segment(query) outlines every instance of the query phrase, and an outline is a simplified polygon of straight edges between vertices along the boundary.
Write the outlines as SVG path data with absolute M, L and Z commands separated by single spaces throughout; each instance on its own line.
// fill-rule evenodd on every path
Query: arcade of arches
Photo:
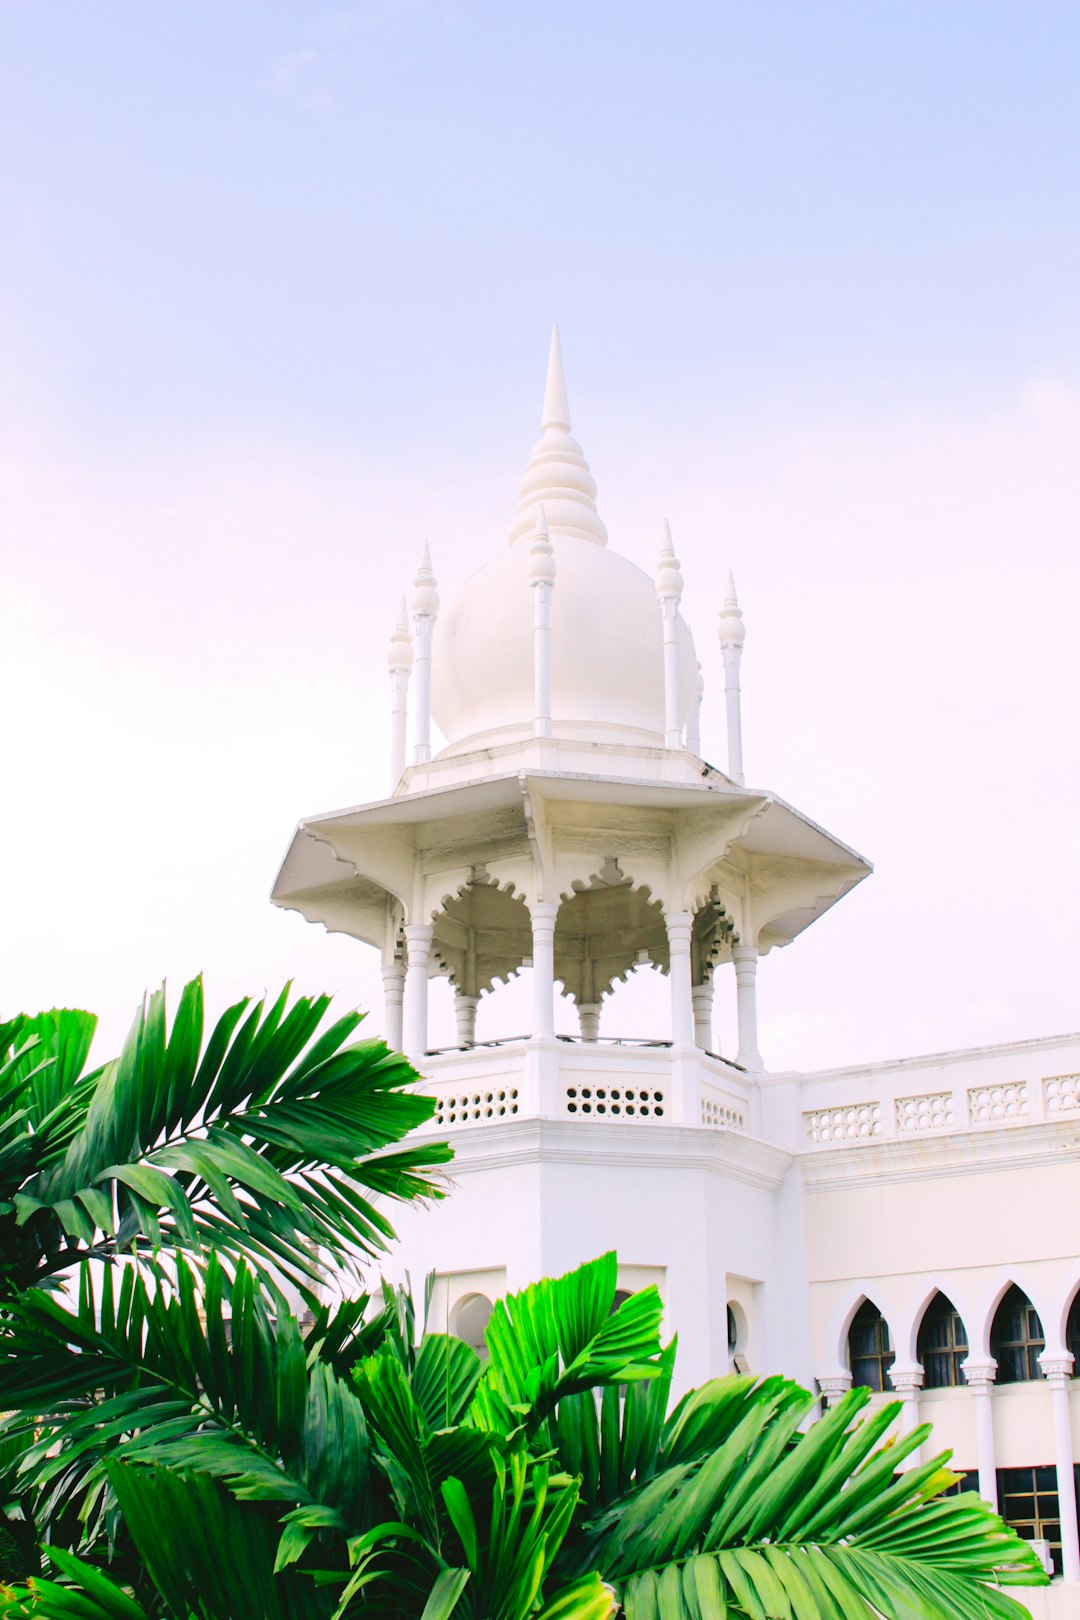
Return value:
M 971 1363 L 968 1330 L 950 1299 L 939 1290 L 925 1307 L 917 1330 L 917 1368 L 896 1370 L 896 1355 L 889 1324 L 873 1301 L 864 1298 L 852 1318 L 847 1335 L 846 1348 L 851 1385 L 877 1392 L 894 1391 L 913 1402 L 920 1388 L 926 1390 L 972 1386 L 978 1399 L 989 1402 L 993 1385 L 1028 1383 L 1049 1377 L 1053 1384 L 1064 1377 L 1057 1360 L 1045 1364 L 1046 1339 L 1041 1317 L 1024 1291 L 1013 1283 L 998 1302 L 989 1329 L 991 1364 Z M 1063 1570 L 1063 1537 L 1069 1533 L 1076 1541 L 1076 1525 L 1080 1510 L 1080 1464 L 1071 1465 L 1071 1476 L 1062 1481 L 1060 1463 L 1033 1460 L 1026 1468 L 995 1468 L 993 1458 L 985 1456 L 965 1469 L 961 1458 L 952 1464 L 965 1476 L 959 1489 L 975 1489 L 996 1503 L 1003 1518 L 1028 1539 L 1047 1542 L 1056 1573 Z M 1065 1340 L 1073 1377 L 1080 1375 L 1080 1289 L 1073 1298 L 1067 1317 Z M 984 1423 L 981 1434 L 993 1436 L 992 1426 Z
M 750 1069 L 762 1066 L 757 1051 L 755 989 L 757 950 L 743 946 L 715 884 L 694 911 L 666 912 L 647 886 L 636 884 L 614 857 L 608 857 L 587 881 L 576 881 L 558 902 L 527 902 L 509 886 L 502 889 L 483 867 L 474 868 L 469 881 L 446 899 L 431 923 L 404 925 L 392 960 L 384 966 L 390 1033 L 400 1024 L 404 1049 L 417 1054 L 427 1052 L 427 980 L 444 975 L 453 987 L 459 1046 L 475 1044 L 477 1011 L 484 997 L 526 967 L 532 967 L 535 989 L 533 1034 L 554 1035 L 553 998 L 556 983 L 577 1008 L 581 1041 L 598 1041 L 603 1001 L 636 967 L 650 965 L 670 979 L 672 1041 L 714 1051 L 712 1024 L 713 979 L 716 967 L 725 961 L 734 963 L 739 1021 L 739 1063 Z

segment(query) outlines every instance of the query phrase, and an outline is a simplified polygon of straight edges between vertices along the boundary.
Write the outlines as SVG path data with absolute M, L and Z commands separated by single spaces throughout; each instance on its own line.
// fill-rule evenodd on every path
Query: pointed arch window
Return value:
M 1067 1349 L 1074 1356 L 1073 1369 L 1073 1376 L 1080 1378 L 1080 1291 L 1078 1291 L 1072 1302 L 1067 1318 L 1065 1336 Z
M 924 1389 L 959 1387 L 965 1383 L 962 1363 L 969 1349 L 964 1323 L 947 1296 L 938 1291 L 929 1303 L 920 1324 L 917 1341 L 917 1358 L 924 1370 Z
M 1000 1302 L 992 1325 L 990 1341 L 991 1354 L 997 1362 L 996 1381 L 1000 1384 L 1035 1381 L 1042 1377 L 1038 1357 L 1045 1347 L 1045 1336 L 1040 1318 L 1024 1291 L 1013 1284 Z
M 882 1392 L 888 1388 L 887 1374 L 895 1359 L 888 1326 L 879 1309 L 868 1299 L 860 1307 L 853 1320 L 848 1335 L 848 1350 L 853 1386 Z

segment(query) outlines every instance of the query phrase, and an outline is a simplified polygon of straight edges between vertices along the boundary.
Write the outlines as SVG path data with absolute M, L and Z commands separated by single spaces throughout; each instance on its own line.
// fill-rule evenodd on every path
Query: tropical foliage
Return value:
M 88 1012 L 57 1011 L 0 1025 L 0 1300 L 69 1270 L 81 1257 L 160 1252 L 162 1247 L 249 1257 L 303 1286 L 317 1281 L 322 1257 L 344 1268 L 383 1249 L 393 1230 L 370 1194 L 407 1198 L 439 1192 L 428 1173 L 450 1155 L 436 1143 L 385 1152 L 433 1114 L 433 1103 L 410 1088 L 417 1077 L 405 1060 L 378 1041 L 349 1042 L 363 1016 L 352 1012 L 321 1031 L 330 998 L 288 1000 L 288 986 L 269 1008 L 242 1000 L 226 1010 L 204 1040 L 203 986 L 198 978 L 185 988 L 168 1034 L 164 990 L 146 998 L 119 1058 L 89 1072 L 86 1065 L 96 1021 Z
M 430 1192 L 434 1150 L 387 1151 L 428 1104 L 405 1088 L 412 1071 L 380 1047 L 314 1037 L 313 1003 L 294 1036 L 219 1108 L 199 1056 L 147 1008 L 126 1051 L 125 1096 L 166 1095 L 137 1125 L 107 1126 L 99 1108 L 93 1130 L 128 1148 L 67 1182 L 110 1189 L 89 1234 L 48 1201 L 49 1184 L 24 1173 L 8 1216 L 17 1241 L 37 1221 L 42 1261 L 27 1248 L 9 1275 L 34 1274 L 35 1286 L 11 1288 L 0 1314 L 0 1407 L 14 1410 L 6 1428 L 10 1488 L 46 1543 L 46 1576 L 12 1585 L 0 1602 L 4 1620 L 535 1620 L 713 1620 L 1018 1620 L 1026 1611 L 1000 1588 L 1044 1582 L 1033 1553 L 973 1495 L 942 1497 L 953 1478 L 941 1457 L 907 1467 L 929 1431 L 895 1438 L 896 1402 L 868 1413 L 866 1391 L 853 1391 L 815 1423 L 812 1396 L 783 1378 L 723 1377 L 671 1403 L 676 1346 L 661 1344 L 661 1303 L 654 1288 L 617 1303 L 613 1254 L 497 1303 L 487 1329 L 484 1358 L 455 1338 L 419 1329 L 407 1292 L 312 1306 L 301 1326 L 268 1264 L 273 1259 L 311 1282 L 313 1241 L 340 1257 L 386 1240 L 386 1216 L 370 1207 L 371 1192 Z M 299 1212 L 260 1183 L 243 1154 L 246 1179 L 215 1162 L 213 1182 L 192 1158 L 160 1160 L 160 1144 L 200 1145 L 212 1137 L 244 1147 L 298 1194 Z M 326 1101 L 313 1075 L 334 1082 L 344 1067 L 353 1082 L 334 1095 L 333 1140 L 298 1151 L 308 1101 L 317 1121 Z M 61 1146 L 43 1147 L 31 1175 L 63 1162 L 90 1130 L 91 1100 Z M 142 1166 L 179 1184 L 173 1193 L 114 1174 L 119 1164 Z M 81 1254 L 73 1290 L 49 1288 L 63 1254 Z M 341 1114 L 354 1121 L 355 1160 L 345 1168 Z M 227 1068 L 231 1033 L 209 1066 L 217 1077 Z M 264 1017 L 278 1031 L 289 1024 L 282 1005 Z

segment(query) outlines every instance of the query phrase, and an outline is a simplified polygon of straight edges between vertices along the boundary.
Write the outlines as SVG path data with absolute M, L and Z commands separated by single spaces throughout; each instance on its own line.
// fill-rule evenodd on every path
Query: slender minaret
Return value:
M 391 792 L 396 790 L 405 768 L 406 757 L 407 701 L 409 678 L 413 663 L 412 637 L 409 630 L 406 603 L 402 597 L 399 619 L 392 633 L 388 658 L 391 693 Z
M 728 741 L 728 775 L 740 786 L 744 785 L 741 712 L 740 667 L 745 630 L 737 600 L 733 575 L 729 570 L 726 585 L 726 592 L 720 614 L 719 637 L 723 653 Z
M 416 577 L 412 606 L 416 638 L 416 696 L 414 764 L 428 763 L 431 758 L 431 654 L 433 629 L 439 606 L 437 583 L 432 570 L 429 545 L 425 540 L 422 560 Z
M 678 632 L 678 610 L 684 583 L 674 551 L 669 522 L 664 521 L 656 589 L 662 615 L 665 687 L 665 746 L 670 749 L 682 748 L 683 744 L 681 722 L 680 662 Z
M 551 606 L 555 575 L 554 551 L 549 537 L 545 508 L 540 504 L 536 532 L 530 548 L 530 584 L 534 594 L 534 734 L 540 737 L 552 737 L 551 676 Z
M 692 754 L 701 758 L 701 717 L 704 689 L 704 682 L 701 664 L 697 663 L 694 694 L 686 729 L 686 748 Z

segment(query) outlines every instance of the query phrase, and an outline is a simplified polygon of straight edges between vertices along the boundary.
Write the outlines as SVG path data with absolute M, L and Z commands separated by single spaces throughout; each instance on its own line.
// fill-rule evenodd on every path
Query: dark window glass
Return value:
M 965 1382 L 961 1363 L 968 1352 L 966 1331 L 962 1320 L 947 1297 L 939 1291 L 928 1306 L 921 1323 L 917 1343 L 917 1358 L 924 1369 L 924 1388 L 958 1387 Z
M 727 1317 L 727 1341 L 729 1354 L 734 1354 L 738 1341 L 738 1330 L 736 1318 L 732 1308 L 729 1304 L 726 1309 Z
M 1041 1376 L 1038 1357 L 1046 1345 L 1040 1318 L 1025 1293 L 1015 1285 L 1008 1290 L 998 1307 L 991 1331 L 990 1351 L 997 1363 L 996 1381 L 1000 1384 L 1038 1380 Z
M 1049 1544 L 1055 1572 L 1062 1574 L 1061 1532 L 1058 1493 L 1056 1487 L 1056 1470 L 1050 1466 L 999 1469 L 997 1473 L 1000 1516 L 1026 1540 L 1046 1540 Z
M 946 1488 L 940 1495 L 945 1496 L 956 1496 L 968 1492 L 979 1493 L 979 1480 L 977 1468 L 966 1470 L 951 1462 L 948 1466 L 952 1471 L 963 1476 L 957 1483 Z
M 848 1337 L 849 1361 L 853 1386 L 880 1392 L 888 1388 L 886 1376 L 895 1359 L 891 1344 L 888 1326 L 877 1307 L 865 1300 L 853 1319 Z
M 1080 1377 L 1080 1291 L 1074 1298 L 1068 1314 L 1066 1329 L 1066 1349 L 1072 1353 L 1074 1358 L 1073 1369 L 1073 1376 Z

